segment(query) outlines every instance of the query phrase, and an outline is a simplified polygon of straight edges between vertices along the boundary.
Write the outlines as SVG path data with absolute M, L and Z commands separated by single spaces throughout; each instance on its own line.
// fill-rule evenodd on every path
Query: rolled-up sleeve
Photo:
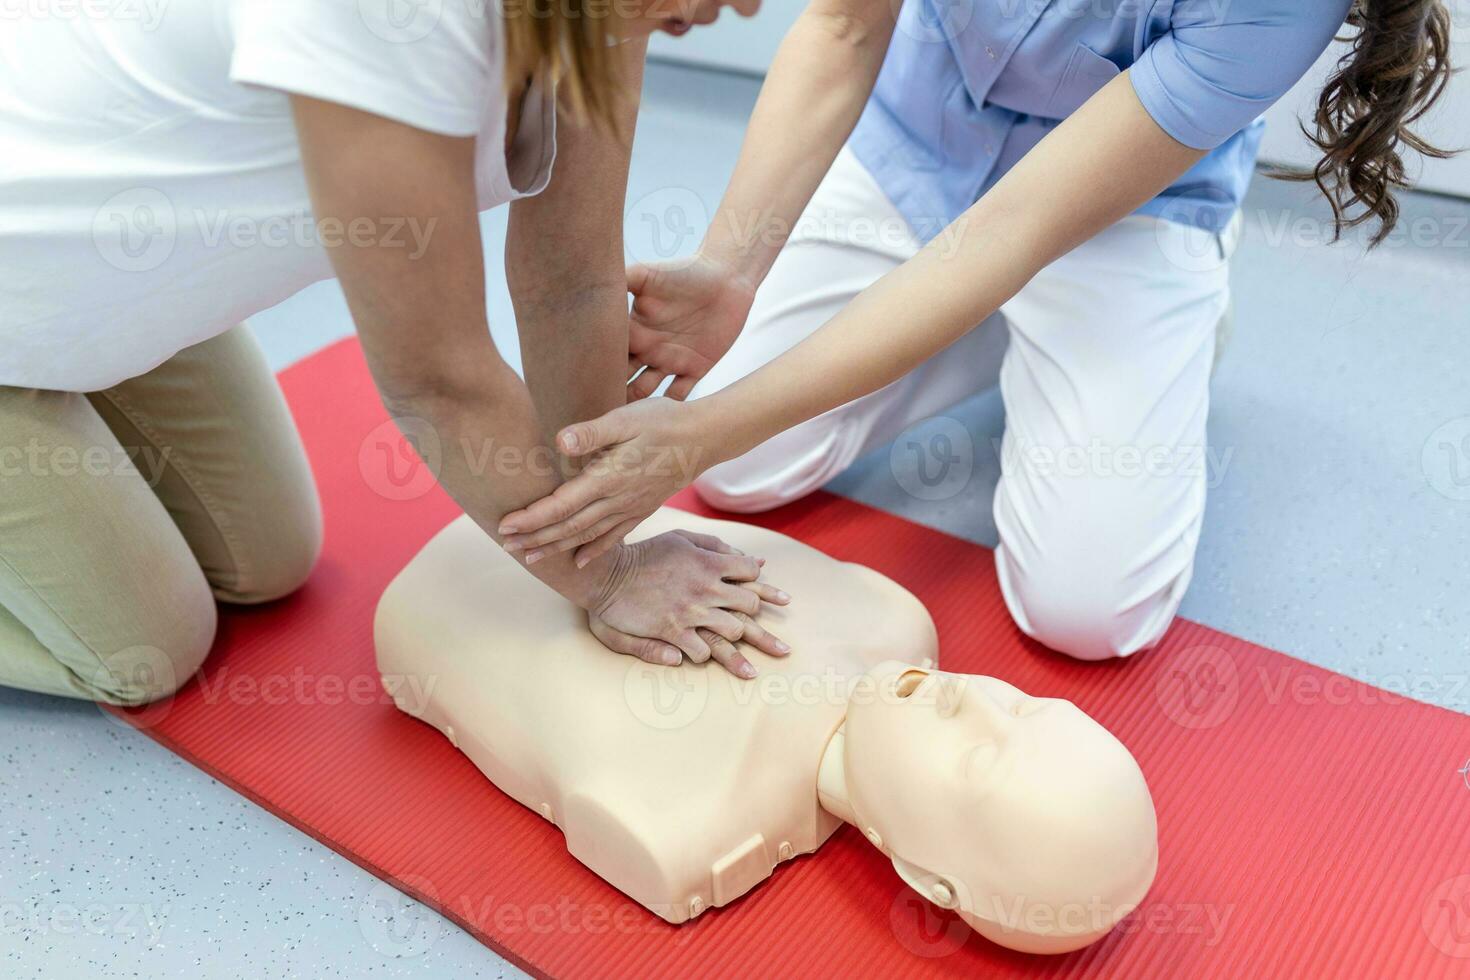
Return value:
M 1169 30 L 1143 52 L 1130 70 L 1130 78 L 1142 104 L 1163 130 L 1181 143 L 1197 149 L 1213 149 L 1250 124 L 1285 93 L 1305 74 L 1343 25 L 1352 0 L 1209 0 L 1174 0 Z

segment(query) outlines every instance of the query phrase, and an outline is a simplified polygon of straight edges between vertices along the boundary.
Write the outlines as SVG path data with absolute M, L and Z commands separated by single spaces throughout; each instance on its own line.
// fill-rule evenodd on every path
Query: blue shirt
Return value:
M 1054 127 L 1123 69 L 1131 69 L 1131 80 L 1143 106 L 1166 133 L 1187 146 L 1212 151 L 1139 212 L 1218 232 L 1240 206 L 1252 172 L 1263 128 L 1259 116 L 1304 74 L 1344 24 L 1352 0 L 904 0 L 894 35 L 873 94 L 850 140 L 851 148 L 925 242 L 958 217 Z

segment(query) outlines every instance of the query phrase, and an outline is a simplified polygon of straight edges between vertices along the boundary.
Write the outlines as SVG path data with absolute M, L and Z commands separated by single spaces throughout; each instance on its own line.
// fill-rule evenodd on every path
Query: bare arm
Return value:
M 550 183 L 540 194 L 511 204 L 505 256 L 506 274 L 516 314 L 525 377 L 540 416 L 547 445 L 558 429 L 577 420 L 594 417 L 623 403 L 628 326 L 623 249 L 623 208 L 647 42 L 644 38 L 618 47 L 625 60 L 621 89 L 626 93 L 615 132 L 564 112 L 558 120 L 557 159 Z
M 763 280 L 798 218 L 855 126 L 875 84 L 894 29 L 894 8 L 887 0 L 812 0 L 785 36 L 765 80 L 751 118 L 734 173 L 701 249 L 722 259 L 753 285 Z
M 717 395 L 693 404 L 707 416 L 703 431 L 725 433 L 716 457 L 724 460 L 739 455 L 773 435 L 896 380 L 973 328 L 1019 291 L 1042 268 L 1156 196 L 1205 154 L 1171 139 L 1148 115 L 1124 72 L 1049 135 L 942 234 L 911 259 L 867 289 L 822 328 L 781 357 Z
M 437 135 L 333 103 L 296 96 L 291 97 L 315 216 L 350 230 L 331 253 L 380 395 L 395 419 L 418 418 L 428 425 L 441 447 L 438 481 L 484 531 L 498 539 L 499 520 L 509 511 L 554 490 L 559 481 L 531 393 L 493 347 L 485 314 L 484 267 L 474 180 L 475 140 Z M 750 620 L 773 590 L 757 582 L 760 564 L 711 539 L 675 532 L 617 548 L 578 568 L 569 553 L 551 554 L 527 568 L 542 581 L 588 611 L 591 630 L 611 649 L 657 663 L 677 663 L 684 654 L 700 661 L 713 655 L 742 677 L 755 672 L 733 646 L 742 636 L 769 652 L 784 653 L 778 640 Z M 390 221 L 415 221 L 427 236 L 420 250 L 392 247 L 371 230 Z M 573 370 L 595 376 L 595 368 L 580 360 Z M 615 356 L 608 392 L 617 381 Z
M 557 437 L 563 449 L 581 455 L 613 451 L 634 459 L 651 455 L 657 447 L 675 447 L 703 469 L 740 455 L 781 432 L 896 380 L 976 326 L 1022 288 L 1043 267 L 1156 196 L 1204 155 L 1171 139 L 1148 115 L 1124 72 L 1054 130 L 962 216 L 917 255 L 870 286 L 824 326 L 782 356 L 720 392 L 686 404 L 667 397 L 637 401 L 594 420 L 569 427 Z M 648 514 L 693 477 L 597 466 L 582 473 L 545 499 L 512 516 L 529 545 L 548 548 L 576 547 L 592 516 Z M 610 536 L 582 548 L 584 558 L 612 545 Z
M 876 81 L 895 25 L 889 0 L 812 0 L 783 40 L 757 101 L 731 181 L 695 259 L 633 266 L 628 271 L 628 288 L 635 296 L 629 346 L 631 372 L 648 367 L 627 389 L 630 400 L 648 396 L 670 377 L 669 396 L 682 399 L 730 347 L 743 326 L 756 291 L 813 194 L 855 126 Z
M 494 534 L 501 515 L 557 486 L 529 392 L 493 346 L 485 313 L 484 265 L 474 181 L 475 139 L 442 136 L 333 103 L 293 95 L 292 103 L 316 219 L 348 227 L 355 221 L 410 220 L 428 234 L 421 254 L 380 245 L 372 236 L 346 239 L 330 251 L 379 393 L 393 416 L 421 418 L 431 425 L 443 452 L 439 482 L 486 532 Z M 570 560 L 558 560 L 534 570 L 540 579 L 584 607 L 594 601 L 608 570 L 578 571 Z M 521 462 L 503 472 L 477 472 L 504 447 Z

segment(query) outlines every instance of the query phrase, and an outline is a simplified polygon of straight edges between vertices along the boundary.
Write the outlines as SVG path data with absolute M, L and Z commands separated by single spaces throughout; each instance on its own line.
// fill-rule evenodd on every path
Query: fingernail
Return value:
M 675 651 L 665 650 L 661 656 L 661 660 L 664 665 L 671 666 L 676 666 L 682 661 L 682 654 Z
M 510 553 L 514 553 L 522 550 L 524 546 L 523 543 L 514 541 L 508 541 L 503 544 L 504 550 Z
M 587 557 L 577 557 L 575 560 L 575 564 L 578 569 L 584 569 L 591 559 Z
M 775 645 L 777 650 L 783 653 L 789 653 L 791 649 L 790 645 L 783 641 L 777 640 Z
M 754 679 L 757 675 L 757 669 L 751 664 L 747 662 L 740 665 L 738 669 L 740 676 L 746 679 Z
M 763 558 L 756 558 L 758 566 L 763 566 L 766 564 L 766 560 Z
M 569 433 L 562 435 L 561 442 L 565 450 L 570 451 L 576 451 L 578 447 L 578 440 L 574 434 Z
M 543 552 L 538 550 L 527 553 L 525 557 L 525 562 L 527 565 L 532 564 L 539 560 L 543 557 Z
M 775 593 L 775 598 L 780 602 L 789 602 L 791 597 L 787 592 L 779 590 Z
M 516 525 L 509 523 L 502 523 L 498 529 L 499 533 L 503 536 L 516 533 L 520 530 Z

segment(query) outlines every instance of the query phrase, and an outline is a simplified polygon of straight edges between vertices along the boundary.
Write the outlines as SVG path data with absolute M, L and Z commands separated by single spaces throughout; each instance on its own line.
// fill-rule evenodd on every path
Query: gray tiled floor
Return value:
M 1470 361 L 1463 335 L 1470 326 L 1470 205 L 1425 196 L 1407 199 L 1412 234 L 1364 259 L 1355 246 L 1319 247 L 1324 210 L 1304 189 L 1258 180 L 1247 207 L 1247 235 L 1235 262 L 1237 336 L 1216 380 L 1211 435 L 1219 465 L 1186 616 L 1332 668 L 1466 711 L 1470 610 L 1464 594 L 1470 564 Z M 90 706 L 0 690 L 0 975 L 19 977 L 493 977 L 515 972 L 468 936 L 135 733 L 119 727 Z M 655 67 L 635 155 L 629 251 L 645 255 L 651 240 L 638 200 L 683 202 L 694 226 L 718 202 L 755 89 L 748 80 Z M 990 440 L 1001 432 L 1002 408 L 992 392 L 951 411 L 975 441 L 977 467 L 966 492 L 939 502 L 920 501 L 902 492 L 886 451 L 875 452 L 833 485 L 833 489 L 984 544 L 995 543 L 989 508 L 997 467 Z M 350 331 L 338 288 L 322 283 L 256 320 L 275 365 L 282 366 Z M 502 286 L 491 279 L 491 316 L 502 344 L 510 338 L 510 309 Z M 490 240 L 503 233 L 503 213 L 485 219 Z

